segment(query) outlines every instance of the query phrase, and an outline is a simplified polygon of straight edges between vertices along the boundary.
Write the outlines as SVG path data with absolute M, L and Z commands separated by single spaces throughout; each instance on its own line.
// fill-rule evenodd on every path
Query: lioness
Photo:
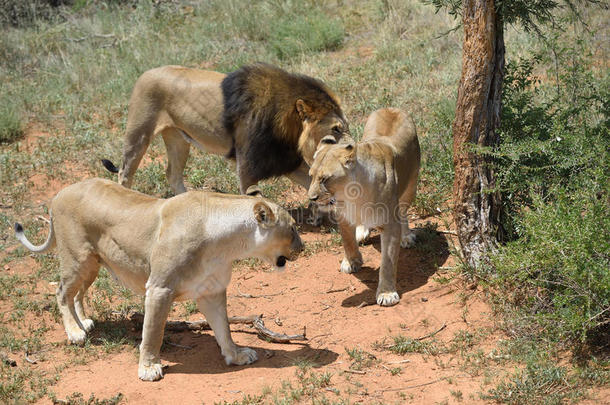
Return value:
M 293 259 L 303 247 L 293 219 L 285 210 L 261 197 L 229 195 L 195 190 L 169 199 L 158 199 L 125 188 L 109 180 L 91 179 L 66 187 L 50 203 L 50 233 L 44 245 L 34 246 L 28 241 L 20 224 L 15 224 L 16 237 L 29 249 L 40 253 L 56 245 L 61 267 L 61 279 L 56 295 L 66 332 L 71 343 L 82 344 L 94 323 L 84 315 L 83 298 L 102 264 L 125 285 L 145 296 L 145 311 L 138 374 L 140 379 L 148 381 L 159 380 L 163 375 L 159 353 L 163 338 L 164 326 L 173 301 L 194 299 L 210 324 L 227 364 L 249 364 L 257 360 L 257 353 L 249 348 L 236 346 L 230 334 L 226 308 L 226 289 L 231 278 L 232 261 L 240 258 L 257 257 L 265 260 L 277 268 L 284 268 L 287 259 Z
M 108 162 L 104 163 L 108 169 L 119 173 L 119 183 L 131 188 L 133 177 L 153 135 L 162 133 L 168 155 L 167 178 L 175 195 L 186 191 L 183 181 L 183 172 L 188 158 L 190 143 L 208 152 L 222 155 L 235 160 L 242 193 L 260 180 L 284 174 L 307 189 L 309 185 L 308 168 L 320 139 L 328 135 L 337 141 L 348 133 L 348 125 L 341 109 L 338 97 L 320 81 L 304 75 L 292 74 L 268 64 L 258 63 L 241 68 L 229 74 L 172 66 L 159 67 L 143 73 L 137 81 L 130 99 L 121 170 Z
M 363 262 L 356 240 L 356 225 L 362 225 L 367 229 L 371 227 L 381 228 L 381 249 L 382 259 L 376 298 L 379 305 L 390 306 L 400 302 L 396 287 L 396 280 L 399 246 L 408 247 L 414 242 L 415 236 L 409 228 L 406 210 L 415 197 L 420 163 L 420 150 L 415 126 L 411 118 L 398 109 L 387 108 L 375 111 L 367 120 L 362 141 L 357 144 L 326 144 L 324 138 L 316 153 L 310 172 L 312 180 L 308 193 L 309 198 L 321 206 L 330 206 L 334 208 L 343 240 L 345 255 L 340 268 L 343 273 L 351 273 L 359 270 Z

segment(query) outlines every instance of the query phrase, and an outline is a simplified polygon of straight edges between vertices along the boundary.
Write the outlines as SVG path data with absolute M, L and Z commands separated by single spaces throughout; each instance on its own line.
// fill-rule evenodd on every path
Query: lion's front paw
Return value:
M 415 246 L 416 238 L 416 236 L 414 232 L 410 232 L 410 233 L 406 235 L 401 238 L 401 242 L 400 244 L 402 248 L 411 248 Z
M 342 261 L 340 268 L 340 271 L 344 273 L 354 273 L 360 270 L 362 265 L 362 259 L 352 259 L 351 261 L 346 258 L 345 257 Z
M 160 380 L 163 376 L 162 366 L 161 363 L 154 363 L 148 366 L 144 365 L 139 365 L 138 372 L 138 376 L 141 380 L 146 381 L 155 381 Z
M 397 292 L 385 292 L 383 293 L 379 293 L 377 296 L 377 304 L 381 306 L 390 306 L 394 305 L 398 303 L 400 299 L 399 296 Z
M 66 330 L 68 337 L 69 342 L 72 344 L 78 345 L 82 345 L 85 343 L 86 337 L 86 332 L 79 327 L 75 327 L 68 330 Z
M 228 365 L 243 365 L 250 364 L 258 360 L 258 356 L 255 350 L 247 347 L 238 347 L 234 355 L 230 356 L 225 356 L 225 360 Z
M 81 323 L 85 331 L 88 332 L 92 330 L 94 326 L 94 324 L 93 320 L 89 319 L 84 319 L 86 320 L 81 321 Z
M 356 227 L 356 240 L 358 244 L 367 240 L 370 234 L 370 230 L 366 227 L 364 225 L 360 225 Z

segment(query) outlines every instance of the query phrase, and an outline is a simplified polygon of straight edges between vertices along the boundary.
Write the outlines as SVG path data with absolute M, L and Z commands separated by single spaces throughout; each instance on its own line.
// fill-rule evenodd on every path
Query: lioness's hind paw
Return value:
M 228 356 L 226 359 L 227 364 L 239 365 L 243 365 L 250 364 L 258 360 L 258 356 L 255 350 L 247 347 L 242 347 L 237 349 L 237 352 L 235 356 L 230 358 Z
M 73 344 L 81 346 L 85 343 L 86 337 L 86 332 L 83 330 L 79 328 L 75 328 L 75 329 L 67 331 L 68 339 L 71 344 Z
M 159 363 L 155 363 L 148 366 L 140 365 L 138 369 L 138 376 L 141 380 L 146 381 L 155 381 L 160 380 L 163 376 L 162 365 Z
M 392 306 L 398 303 L 400 299 L 398 293 L 396 292 L 388 292 L 384 293 L 379 293 L 377 296 L 377 304 L 381 306 Z
M 92 330 L 94 326 L 94 324 L 93 320 L 89 319 L 84 319 L 86 320 L 81 321 L 81 323 L 85 331 L 88 332 Z
M 347 274 L 354 273 L 360 270 L 362 265 L 362 261 L 360 260 L 352 260 L 351 262 L 346 258 L 345 257 L 342 261 L 340 268 L 340 271 Z
M 415 246 L 416 240 L 416 236 L 414 232 L 412 232 L 407 235 L 403 237 L 402 237 L 400 245 L 401 245 L 401 248 L 411 248 Z

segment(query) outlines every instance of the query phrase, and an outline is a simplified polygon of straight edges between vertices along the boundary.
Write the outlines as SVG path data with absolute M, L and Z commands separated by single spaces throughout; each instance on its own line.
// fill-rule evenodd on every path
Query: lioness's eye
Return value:
M 332 129 L 334 133 L 339 134 L 342 132 L 340 126 L 334 126 Z

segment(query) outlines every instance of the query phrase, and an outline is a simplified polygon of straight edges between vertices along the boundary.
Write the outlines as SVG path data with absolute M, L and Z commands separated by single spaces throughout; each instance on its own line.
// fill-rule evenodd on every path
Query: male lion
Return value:
M 230 334 L 226 308 L 226 289 L 231 278 L 232 260 L 249 257 L 257 257 L 266 260 L 277 268 L 284 268 L 287 259 L 294 259 L 303 247 L 293 219 L 285 210 L 261 197 L 229 195 L 195 190 L 169 199 L 159 199 L 136 192 L 105 179 L 89 179 L 61 190 L 50 204 L 50 233 L 44 245 L 34 246 L 28 241 L 20 224 L 15 224 L 16 237 L 30 250 L 41 253 L 56 244 L 61 266 L 61 278 L 56 296 L 66 332 L 71 343 L 82 344 L 94 323 L 84 315 L 83 298 L 103 265 L 125 285 L 145 295 L 145 311 L 138 374 L 140 379 L 148 381 L 159 380 L 163 375 L 159 353 L 163 338 L 164 326 L 173 301 L 194 299 L 210 324 L 227 364 L 249 364 L 257 360 L 257 353 L 249 348 L 236 346 Z
M 133 177 L 153 135 L 162 133 L 168 155 L 167 177 L 174 194 L 186 191 L 183 181 L 183 173 L 188 157 L 190 143 L 213 154 L 219 154 L 236 161 L 236 167 L 242 193 L 260 180 L 284 174 L 307 189 L 309 185 L 308 167 L 319 142 L 326 135 L 338 140 L 348 133 L 348 125 L 341 109 L 338 97 L 320 81 L 304 75 L 292 74 L 268 64 L 259 63 L 243 67 L 227 75 L 221 73 L 174 66 L 164 66 L 147 71 L 138 79 L 130 99 L 122 165 L 120 171 L 107 161 L 103 162 L 110 171 L 119 171 L 119 183 L 131 188 Z
M 399 109 L 387 108 L 375 111 L 367 120 L 362 141 L 358 143 L 327 145 L 323 139 L 315 155 L 310 172 L 312 180 L 308 193 L 309 198 L 321 206 L 330 206 L 334 208 L 343 240 L 345 255 L 340 267 L 342 272 L 351 273 L 359 270 L 363 262 L 356 239 L 356 225 L 363 225 L 367 230 L 371 227 L 381 227 L 381 249 L 382 259 L 376 296 L 378 305 L 389 306 L 398 303 L 399 297 L 396 288 L 396 280 L 399 246 L 408 247 L 414 243 L 415 236 L 409 228 L 406 210 L 415 197 L 420 163 L 420 150 L 414 122 Z

